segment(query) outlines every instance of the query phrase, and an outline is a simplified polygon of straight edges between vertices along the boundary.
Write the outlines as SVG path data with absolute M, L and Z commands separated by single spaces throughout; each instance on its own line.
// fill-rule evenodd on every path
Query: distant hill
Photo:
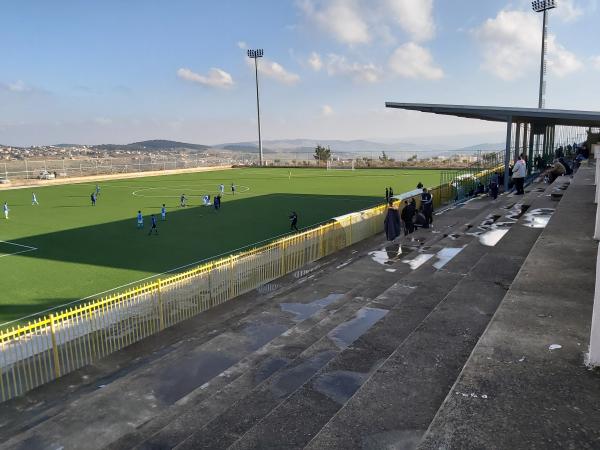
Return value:
M 176 141 L 164 140 L 149 140 L 145 141 L 130 143 L 125 146 L 131 149 L 146 150 L 169 150 L 180 149 L 201 150 L 205 150 L 209 148 L 209 147 L 205 145 L 185 143 Z

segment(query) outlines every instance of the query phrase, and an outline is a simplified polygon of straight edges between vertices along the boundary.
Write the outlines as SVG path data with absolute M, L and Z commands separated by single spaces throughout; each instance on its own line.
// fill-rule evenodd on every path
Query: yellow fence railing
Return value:
M 386 206 L 380 206 L 349 214 L 317 227 L 285 237 L 251 250 L 218 259 L 166 278 L 140 285 L 125 292 L 92 301 L 0 332 L 0 401 L 13 398 L 95 361 L 158 332 L 300 268 L 307 264 L 381 232 Z M 432 189 L 436 207 L 444 201 L 441 188 Z

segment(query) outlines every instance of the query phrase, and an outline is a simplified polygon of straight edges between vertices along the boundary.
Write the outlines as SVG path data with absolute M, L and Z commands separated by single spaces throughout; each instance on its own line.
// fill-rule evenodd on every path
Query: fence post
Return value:
M 157 284 L 158 307 L 159 309 L 159 329 L 160 331 L 164 330 L 165 326 L 164 317 L 164 311 L 162 297 L 162 286 L 161 279 L 158 279 Z
M 285 241 L 281 241 L 280 244 L 280 255 L 281 253 L 280 262 L 280 276 L 284 276 L 286 272 L 285 273 L 286 268 L 285 259 Z
M 234 297 L 233 274 L 234 269 L 233 260 L 233 255 L 230 255 L 229 258 L 229 295 L 228 300 L 232 299 Z
M 55 325 L 54 314 L 52 313 L 49 315 L 50 321 L 51 341 L 53 354 L 54 368 L 55 378 L 60 378 L 60 367 L 59 356 L 56 338 L 55 329 Z

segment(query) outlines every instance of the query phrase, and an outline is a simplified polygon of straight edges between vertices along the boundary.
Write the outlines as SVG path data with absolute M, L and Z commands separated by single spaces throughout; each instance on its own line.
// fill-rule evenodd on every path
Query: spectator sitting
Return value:
M 552 183 L 559 176 L 566 175 L 566 170 L 564 165 L 557 159 L 555 159 L 552 166 L 546 170 L 543 174 L 548 179 L 548 183 Z

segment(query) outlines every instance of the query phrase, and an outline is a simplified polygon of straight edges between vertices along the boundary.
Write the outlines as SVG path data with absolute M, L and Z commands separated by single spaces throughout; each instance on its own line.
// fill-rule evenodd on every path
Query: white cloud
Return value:
M 325 65 L 328 75 L 333 76 L 337 75 L 348 76 L 358 82 L 362 82 L 373 83 L 377 82 L 381 79 L 382 69 L 372 63 L 362 64 L 364 63 L 349 62 L 345 56 L 332 53 L 328 55 L 328 59 Z
M 505 80 L 514 80 L 519 78 L 539 67 L 539 55 L 541 44 L 541 25 L 539 16 L 529 12 L 504 10 L 499 12 L 495 18 L 486 20 L 481 26 L 474 31 L 474 36 L 480 44 L 483 52 L 483 60 L 482 67 L 494 75 Z M 562 77 L 580 69 L 582 65 L 576 55 L 570 52 L 557 42 L 555 36 L 549 34 L 548 41 L 548 67 L 553 74 Z
M 387 0 L 387 4 L 392 16 L 405 32 L 406 32 L 416 41 L 425 41 L 433 38 L 435 34 L 435 25 L 433 17 L 433 0 Z
M 184 80 L 200 84 L 211 87 L 226 88 L 233 86 L 234 82 L 232 76 L 228 73 L 218 68 L 211 68 L 207 75 L 198 74 L 186 68 L 180 68 L 177 72 L 178 77 Z
M 583 68 L 583 63 L 579 60 L 575 54 L 567 50 L 560 44 L 556 42 L 556 38 L 554 35 L 550 35 L 548 39 L 548 69 L 557 76 L 562 78 Z
M 283 66 L 276 62 L 272 61 L 267 58 L 258 58 L 258 68 L 259 72 L 269 78 L 271 78 L 283 84 L 294 85 L 300 81 L 300 76 L 285 69 Z M 254 61 L 250 59 L 246 58 L 246 61 L 249 66 L 254 67 Z
M 442 69 L 434 63 L 433 57 L 427 49 L 422 47 L 417 44 L 411 42 L 403 45 L 397 48 L 389 59 L 389 67 L 394 73 L 403 77 L 418 79 L 422 78 L 430 80 L 437 80 L 444 77 L 444 73 Z
M 237 45 L 239 48 L 244 50 L 248 48 L 247 43 L 243 41 L 239 41 L 238 40 Z
M 331 116 L 335 113 L 334 112 L 333 108 L 329 105 L 326 104 L 321 107 L 321 112 L 322 116 L 326 117 Z
M 334 38 L 340 42 L 351 45 L 368 43 L 371 39 L 369 32 L 368 26 L 364 19 L 358 0 L 331 0 L 327 1 L 301 0 L 298 4 L 307 17 L 323 30 L 331 34 Z
M 377 40 L 386 45 L 394 44 L 397 40 L 393 30 L 400 29 L 409 36 L 411 40 L 418 42 L 429 40 L 435 36 L 436 27 L 433 15 L 433 0 L 297 0 L 296 3 L 307 19 L 323 31 L 328 33 L 339 42 L 350 45 L 364 44 Z
M 308 60 L 308 63 L 311 68 L 315 71 L 319 71 L 322 69 L 323 65 L 321 58 L 319 54 L 315 52 L 312 52 Z
M 32 88 L 24 83 L 22 80 L 18 80 L 13 83 L 8 83 L 7 85 L 7 89 L 12 92 L 22 93 L 24 92 L 28 92 L 32 91 Z
M 570 22 L 574 21 L 584 14 L 584 12 L 582 8 L 577 5 L 574 0 L 561 0 L 558 4 L 559 9 L 557 12 L 556 16 L 560 19 L 566 22 Z
M 591 57 L 591 61 L 592 65 L 595 69 L 600 71 L 600 55 L 598 56 Z

